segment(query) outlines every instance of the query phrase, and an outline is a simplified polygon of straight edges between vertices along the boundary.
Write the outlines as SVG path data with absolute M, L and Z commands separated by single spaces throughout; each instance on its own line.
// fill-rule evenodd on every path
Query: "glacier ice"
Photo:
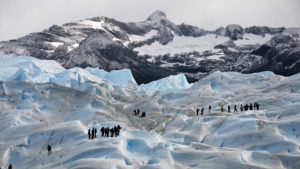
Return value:
M 0 56 L 0 167 L 5 168 L 12 162 L 14 168 L 149 168 L 297 168 L 300 164 L 299 157 L 300 115 L 299 111 L 300 101 L 300 73 L 289 77 L 278 76 L 271 72 L 264 72 L 249 74 L 243 74 L 235 72 L 223 72 L 217 71 L 193 84 L 188 84 L 183 74 L 175 75 L 141 86 L 127 85 L 133 81 L 130 70 L 107 72 L 97 68 L 80 69 L 76 68 L 66 70 L 55 62 L 37 60 L 30 57 L 16 57 Z M 92 127 L 111 126 L 121 124 L 122 129 L 120 137 L 87 139 L 87 130 Z M 261 105 L 261 110 L 233 113 L 220 113 L 220 104 L 229 105 L 251 103 L 257 100 Z M 137 117 L 132 115 L 132 111 L 137 108 L 148 113 L 146 118 Z M 195 109 L 205 107 L 204 116 L 195 117 Z M 47 156 L 46 148 L 49 143 L 53 148 L 53 155 Z M 207 106 L 213 106 L 212 113 L 208 113 Z

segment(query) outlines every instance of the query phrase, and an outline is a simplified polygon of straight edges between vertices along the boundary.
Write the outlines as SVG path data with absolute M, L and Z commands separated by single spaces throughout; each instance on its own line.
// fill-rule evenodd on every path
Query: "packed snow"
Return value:
M 129 35 L 129 38 L 130 42 L 139 41 L 144 41 L 149 39 L 158 34 L 158 31 L 156 30 L 152 30 L 150 31 L 144 35 Z
M 239 46 L 244 45 L 254 45 L 258 44 L 260 45 L 265 43 L 269 41 L 270 41 L 273 36 L 269 34 L 265 34 L 264 36 L 252 34 L 244 34 L 243 37 L 243 39 L 239 39 L 233 42 L 235 43 L 235 44 Z
M 216 45 L 221 44 L 229 40 L 229 38 L 228 37 L 220 36 L 216 37 L 216 35 L 210 34 L 207 35 L 199 37 L 194 37 L 180 36 L 174 35 L 173 41 L 172 41 L 165 45 L 163 45 L 156 41 L 153 43 L 149 45 L 145 45 L 137 48 L 134 48 L 135 51 L 139 52 L 139 55 L 148 55 L 157 56 L 162 55 L 169 54 L 172 56 L 175 54 L 187 53 L 196 51 L 197 52 L 201 53 L 205 51 L 212 50 L 213 50 Z
M 190 86 L 183 75 L 173 76 L 151 84 L 147 88 L 160 89 L 155 92 L 143 92 L 139 86 L 126 86 L 118 85 L 132 78 L 128 70 L 115 73 L 109 81 L 110 73 L 97 69 L 81 69 L 77 68 L 66 70 L 53 61 L 45 61 L 34 59 L 30 57 L 16 57 L 0 56 L 0 131 L 0 168 L 7 168 L 10 163 L 15 168 L 58 168 L 175 168 L 280 168 L 298 168 L 300 161 L 299 139 L 300 133 L 300 73 L 289 77 L 278 76 L 271 72 L 265 72 L 250 74 L 244 74 L 232 72 L 215 72 Z M 122 128 L 119 137 L 102 137 L 99 129 L 103 126 L 112 127 L 119 124 Z M 59 83 L 62 79 L 71 78 L 75 71 L 82 76 L 77 76 L 77 86 L 72 88 Z M 239 111 L 239 104 L 258 102 L 261 106 L 259 110 Z M 27 70 L 26 78 L 14 79 L 9 78 L 20 69 Z M 87 130 L 94 127 L 98 129 L 97 139 L 88 140 Z M 133 109 L 139 109 L 146 113 L 146 117 L 133 116 Z M 196 116 L 196 108 L 204 108 L 204 115 Z M 167 90 L 177 83 L 182 90 Z M 47 156 L 47 144 L 52 145 L 52 154 Z M 48 81 L 43 76 L 49 76 L 56 75 L 52 77 L 58 81 Z M 234 104 L 238 105 L 238 112 L 233 113 Z M 226 112 L 220 112 L 220 107 L 223 103 Z M 232 111 L 227 113 L 227 105 L 231 106 Z M 211 112 L 207 111 L 209 105 L 213 106 Z M 166 84 L 167 88 L 157 84 Z M 125 78 L 121 76 L 130 76 Z

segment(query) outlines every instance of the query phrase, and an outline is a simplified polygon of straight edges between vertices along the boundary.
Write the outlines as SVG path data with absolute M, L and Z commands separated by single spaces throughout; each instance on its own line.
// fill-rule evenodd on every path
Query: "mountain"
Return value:
M 206 76 L 210 73 L 216 71 L 233 71 L 247 73 L 266 71 L 272 71 L 277 74 L 288 76 L 300 72 L 300 28 L 272 28 L 264 26 L 254 26 L 245 28 L 234 24 L 211 31 L 205 30 L 196 26 L 185 24 L 176 25 L 167 18 L 166 14 L 161 11 L 155 11 L 146 20 L 135 23 L 131 22 L 127 23 L 121 22 L 111 18 L 103 17 L 96 17 L 74 22 L 63 24 L 62 26 L 54 25 L 44 31 L 30 34 L 14 40 L 0 42 L 0 52 L 7 55 L 17 56 L 20 55 L 31 56 L 42 59 L 55 60 L 65 68 L 82 67 L 80 68 L 93 67 L 98 67 L 107 71 L 122 69 L 126 68 L 131 70 L 137 84 L 146 83 L 175 74 L 184 73 L 189 82 L 193 82 Z
M 300 73 L 287 77 L 268 72 L 263 72 L 248 74 L 243 74 L 236 72 L 214 72 L 189 86 L 183 74 L 172 76 L 147 84 L 149 89 L 154 88 L 161 89 L 154 92 L 148 92 L 135 85 L 129 69 L 107 72 L 98 68 L 75 68 L 65 69 L 54 60 L 42 60 L 30 57 L 18 56 L 0 56 L 0 168 L 7 168 L 9 164 L 18 169 L 36 168 L 40 169 L 83 168 L 97 169 L 102 168 L 163 168 L 251 168 L 255 169 L 274 168 L 282 169 L 297 168 L 300 164 L 299 138 L 300 134 Z M 227 113 L 227 106 L 253 103 L 257 102 L 261 105 L 260 110 L 242 111 Z M 102 137 L 99 129 L 103 126 L 111 128 L 120 124 L 122 128 L 119 137 Z M 92 128 L 98 128 L 98 137 L 89 141 L 87 132 Z M 133 116 L 133 110 L 138 108 L 147 113 L 146 117 Z M 205 108 L 203 116 L 195 116 L 196 108 Z M 49 143 L 52 147 L 52 154 L 48 157 L 46 148 Z M 226 112 L 220 112 L 220 105 L 225 105 Z M 209 105 L 213 106 L 211 112 L 207 110 Z M 177 87 L 185 90 L 169 90 Z M 120 81 L 116 81 L 114 77 L 120 77 Z

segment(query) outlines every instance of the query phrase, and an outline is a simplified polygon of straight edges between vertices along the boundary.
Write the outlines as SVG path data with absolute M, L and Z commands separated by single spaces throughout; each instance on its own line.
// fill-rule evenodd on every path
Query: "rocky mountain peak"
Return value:
M 147 20 L 155 22 L 158 22 L 164 19 L 166 19 L 166 14 L 163 12 L 159 10 L 157 10 L 153 12 L 147 19 Z

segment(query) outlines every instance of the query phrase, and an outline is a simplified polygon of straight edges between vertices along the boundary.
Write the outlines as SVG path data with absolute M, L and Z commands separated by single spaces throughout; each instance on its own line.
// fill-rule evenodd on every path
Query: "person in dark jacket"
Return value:
M 201 110 L 201 114 L 203 117 L 204 113 L 204 108 L 202 108 Z
M 10 164 L 8 168 L 8 169 L 12 169 L 12 164 Z
M 212 109 L 211 105 L 209 105 L 209 113 L 211 113 L 211 109 Z
M 237 106 L 235 104 L 234 107 L 234 113 L 239 111 L 237 111 Z
M 115 136 L 114 135 L 114 129 L 112 128 L 110 129 L 111 137 Z
M 257 101 L 257 111 L 258 109 L 259 111 L 260 105 Z
M 48 152 L 48 157 L 51 153 L 52 155 L 52 148 L 49 144 L 47 148 Z
M 95 138 L 97 138 L 97 128 L 93 129 L 95 130 Z
M 146 117 L 146 112 L 143 112 L 141 116 L 142 117 Z
M 88 133 L 88 138 L 91 139 L 91 130 L 89 128 Z
M 240 108 L 240 110 L 243 111 L 244 107 L 241 103 Z
M 230 113 L 231 112 L 230 107 L 230 105 L 228 105 L 228 112 Z
M 119 136 L 121 128 L 119 124 L 117 127 L 117 131 L 116 136 Z
M 137 116 L 139 116 L 140 112 L 139 108 L 138 110 L 137 108 Z
M 104 134 L 105 130 L 103 126 L 102 125 L 101 132 L 102 137 L 104 137 Z
M 253 110 L 253 105 L 254 104 L 250 103 L 250 110 Z
M 199 116 L 199 111 L 200 111 L 198 107 L 196 110 L 196 115 Z

